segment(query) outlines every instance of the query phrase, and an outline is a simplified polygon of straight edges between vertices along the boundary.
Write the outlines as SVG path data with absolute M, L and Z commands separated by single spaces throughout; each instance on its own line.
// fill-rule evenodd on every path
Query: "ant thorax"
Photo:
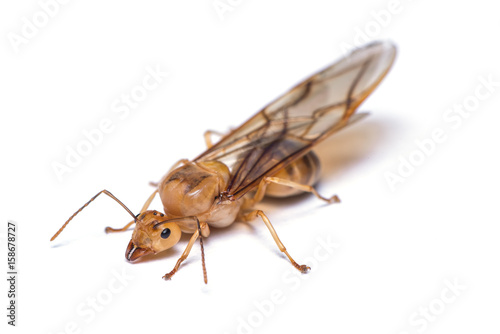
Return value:
M 170 218 L 196 216 L 199 220 L 216 227 L 222 227 L 230 225 L 235 219 L 238 213 L 242 201 L 225 201 L 221 202 L 219 198 L 220 193 L 226 188 L 231 176 L 229 169 L 224 163 L 217 161 L 207 161 L 205 162 L 189 162 L 173 170 L 169 173 L 160 181 L 158 189 L 164 208 L 165 214 Z M 184 232 L 191 232 L 196 226 L 181 226 Z

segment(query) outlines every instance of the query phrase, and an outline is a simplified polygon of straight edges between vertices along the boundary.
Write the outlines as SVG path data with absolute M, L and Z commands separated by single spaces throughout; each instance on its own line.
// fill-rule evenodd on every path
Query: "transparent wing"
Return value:
M 227 188 L 222 195 L 228 199 L 236 200 L 258 185 L 264 177 L 272 175 L 306 153 L 314 145 L 330 135 L 363 116 L 361 113 L 353 115 L 359 105 L 376 87 L 388 72 L 394 60 L 396 52 L 395 46 L 387 42 L 374 42 L 354 51 L 346 57 L 307 79 L 267 106 L 239 127 L 224 137 L 217 143 L 199 156 L 193 161 L 219 160 L 230 168 L 232 177 Z

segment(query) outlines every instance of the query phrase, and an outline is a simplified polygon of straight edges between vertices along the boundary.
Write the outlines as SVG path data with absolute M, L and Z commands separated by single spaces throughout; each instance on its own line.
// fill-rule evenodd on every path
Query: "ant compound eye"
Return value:
M 164 229 L 161 233 L 161 238 L 165 239 L 169 237 L 171 233 L 171 232 L 169 228 Z

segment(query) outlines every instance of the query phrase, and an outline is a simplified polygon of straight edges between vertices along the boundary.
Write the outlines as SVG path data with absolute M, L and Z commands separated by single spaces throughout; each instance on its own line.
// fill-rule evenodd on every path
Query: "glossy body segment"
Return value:
M 309 186 L 313 186 L 318 182 L 320 175 L 320 162 L 318 156 L 312 151 L 309 152 L 297 160 L 280 170 L 272 176 L 276 178 L 289 180 L 293 182 Z M 303 191 L 287 186 L 273 183 L 268 185 L 265 194 L 266 196 L 282 198 L 296 195 Z
M 201 221 L 205 222 L 211 226 L 218 227 L 225 227 L 233 223 L 239 211 L 242 201 L 219 201 L 219 196 L 222 190 L 226 187 L 230 177 L 229 169 L 223 163 L 215 161 L 207 161 L 198 163 L 188 162 L 178 167 L 165 176 L 159 183 L 158 189 L 165 211 L 169 217 L 174 218 L 189 216 L 195 216 Z M 179 224 L 182 231 L 188 233 L 193 233 L 198 227 L 192 222 Z

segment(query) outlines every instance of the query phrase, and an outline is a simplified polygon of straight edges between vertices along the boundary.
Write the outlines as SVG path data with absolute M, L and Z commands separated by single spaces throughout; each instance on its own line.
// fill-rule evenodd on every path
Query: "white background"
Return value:
M 211 0 L 201 1 L 70 1 L 59 6 L 43 27 L 15 48 L 12 35 L 22 36 L 23 26 L 42 10 L 38 1 L 3 2 L 0 8 L 2 37 L 0 70 L 1 154 L 1 260 L 6 263 L 6 221 L 18 222 L 18 327 L 6 326 L 7 287 L 5 278 L 0 285 L 2 326 L 12 333 L 152 333 L 169 332 L 236 333 L 316 332 L 321 333 L 449 333 L 498 332 L 500 305 L 498 171 L 500 51 L 498 10 L 488 1 L 461 2 L 401 0 L 394 11 L 392 1 L 225 1 L 232 9 L 219 15 Z M 153 189 L 147 183 L 158 180 L 179 158 L 193 158 L 205 148 L 202 135 L 206 129 L 228 131 L 301 80 L 344 55 L 342 46 L 367 39 L 390 39 L 398 46 L 398 57 L 388 77 L 361 108 L 372 115 L 317 147 L 323 163 L 323 181 L 317 186 L 322 195 L 338 194 L 343 203 L 328 206 L 309 195 L 286 201 L 269 201 L 261 204 L 293 257 L 314 267 L 308 275 L 300 275 L 279 252 L 265 226 L 259 221 L 214 232 L 205 242 L 209 285 L 203 285 L 199 244 L 170 282 L 160 278 L 174 266 L 188 239 L 186 235 L 175 248 L 141 263 L 128 264 L 123 256 L 131 233 L 105 235 L 104 226 L 122 227 L 131 217 L 109 198 L 99 198 L 70 224 L 54 243 L 48 241 L 67 218 L 97 192 L 107 188 L 137 213 Z M 94 129 L 108 117 L 114 127 L 93 150 L 59 180 L 52 166 L 56 162 L 64 164 L 69 151 L 87 139 L 82 132 Z M 113 110 L 113 103 L 140 86 L 150 67 L 169 73 L 123 120 Z M 386 179 L 389 172 L 396 176 L 403 158 L 419 163 L 391 188 Z M 465 105 L 472 110 L 461 122 L 448 110 Z M 445 141 L 431 146 L 427 141 L 441 128 Z M 428 155 L 420 154 L 416 141 L 427 142 Z M 497 86 L 483 87 L 480 79 L 495 81 Z M 158 200 L 151 207 L 162 209 Z

